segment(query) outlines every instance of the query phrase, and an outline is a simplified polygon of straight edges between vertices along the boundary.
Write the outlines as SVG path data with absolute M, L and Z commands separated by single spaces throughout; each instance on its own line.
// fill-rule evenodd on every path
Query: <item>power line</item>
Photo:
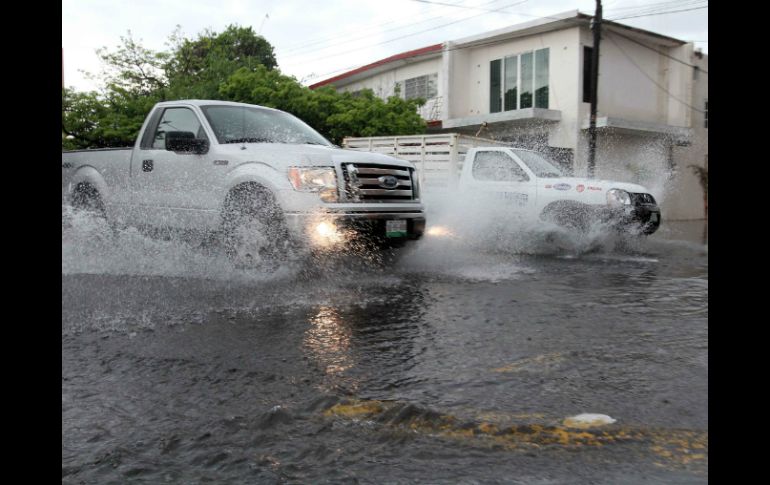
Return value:
M 686 9 L 666 11 L 664 12 L 650 13 L 646 14 L 629 16 L 623 17 L 619 17 L 612 19 L 608 20 L 617 20 L 635 18 L 650 16 L 661 15 L 675 13 L 680 12 L 684 12 L 701 9 L 708 8 L 708 5 L 703 6 Z
M 684 0 L 686 1 L 678 0 L 670 0 L 662 2 L 648 4 L 609 8 L 607 9 L 612 11 L 623 10 L 645 9 L 660 8 L 666 8 L 663 6 L 675 6 L 679 7 L 689 3 L 704 1 L 702 0 Z
M 351 38 L 346 35 L 334 37 L 329 40 L 344 38 L 347 40 L 327 45 L 322 47 L 312 48 L 308 50 L 303 50 L 304 47 L 312 46 L 314 43 L 305 44 L 289 50 L 292 51 L 301 51 L 296 53 L 282 56 L 284 59 L 289 58 L 289 59 L 303 56 L 312 52 L 321 51 L 337 46 L 342 45 L 372 37 L 371 33 L 362 36 Z M 447 18 L 443 15 L 440 15 L 415 22 L 386 29 L 379 33 L 382 34 L 392 31 L 403 29 L 435 20 Z M 499 0 L 493 0 L 484 4 L 486 5 L 498 2 Z
M 335 40 L 345 38 L 349 38 L 349 34 L 344 34 L 340 35 L 337 35 L 321 37 L 313 39 L 308 39 L 300 43 L 290 46 L 282 50 L 286 52 L 301 50 L 306 47 L 314 45 L 318 43 L 324 43 Z M 372 24 L 358 27 L 358 31 L 367 31 L 388 25 L 403 19 L 403 15 L 386 22 L 378 24 Z M 395 30 L 441 18 L 444 18 L 444 15 L 422 20 L 414 23 L 399 26 L 385 30 L 384 32 Z M 493 0 L 482 5 L 486 5 L 500 1 L 501 0 Z
M 619 16 L 619 15 L 628 16 L 647 14 L 653 14 L 670 10 L 681 9 L 698 6 L 702 6 L 707 1 L 703 0 L 684 0 L 686 1 L 668 2 L 655 4 L 639 5 L 632 7 L 612 9 L 612 15 Z
M 498 43 L 498 40 L 488 40 L 490 41 L 474 43 L 470 45 L 451 47 L 450 48 L 444 47 L 443 51 L 452 51 L 464 49 L 481 47 Z M 348 67 L 339 69 L 314 76 L 314 78 L 330 76 L 331 75 L 340 72 L 354 69 L 362 66 L 359 63 Z M 557 17 L 537 17 L 537 18 L 558 20 L 562 20 L 575 23 L 575 25 L 586 23 L 586 21 L 582 19 L 577 19 Z M 515 15 L 522 15 L 529 16 L 526 14 L 517 14 Z M 501 8 L 507 8 L 506 6 Z M 445 42 L 441 44 L 445 44 Z
M 376 44 L 355 49 L 353 51 L 386 44 L 391 42 L 437 29 L 477 17 L 484 14 L 484 13 L 444 24 L 417 32 L 398 37 Z M 704 0 L 691 0 L 683 2 L 661 2 L 654 4 L 630 7 L 624 8 L 638 8 L 647 9 L 651 7 L 658 8 L 663 5 L 677 6 L 692 5 Z M 649 13 L 634 15 L 612 19 L 605 19 L 610 21 L 628 18 L 636 18 L 646 16 L 693 10 L 701 8 L 707 8 L 708 5 L 689 9 Z M 366 39 L 370 35 L 365 36 L 320 48 L 310 50 L 298 55 L 302 55 L 336 46 L 343 45 L 356 40 Z M 540 19 L 567 20 L 559 17 L 539 16 L 516 12 L 501 12 L 509 14 Z M 450 6 L 469 9 L 474 9 L 474 7 L 470 7 L 431 1 L 427 0 L 411 0 L 423 3 Z M 487 13 L 500 12 L 505 9 L 518 4 L 524 3 L 528 0 L 525 0 L 516 4 L 508 5 L 492 10 L 481 9 Z M 337 57 L 345 53 L 331 55 L 321 58 L 322 59 Z M 297 55 L 291 55 L 283 57 L 284 59 L 297 57 Z M 409 25 L 416 25 L 430 20 L 425 20 Z M 408 26 L 398 27 L 388 30 L 397 30 Z M 481 5 L 487 5 L 495 1 Z
M 644 76 L 660 89 L 666 93 L 670 97 L 686 106 L 691 109 L 704 115 L 705 111 L 696 108 L 685 101 L 681 99 L 674 95 L 664 87 L 659 84 L 642 69 L 617 43 L 610 35 L 608 38 L 620 51 Z
M 451 4 L 439 2 L 424 0 L 413 0 L 411 1 L 422 3 L 433 5 L 447 6 L 451 7 L 467 9 L 472 10 L 478 10 L 485 11 L 491 13 L 498 12 L 498 10 L 491 10 L 485 9 L 478 7 L 468 6 L 455 4 Z M 506 11 L 501 13 L 507 13 Z
M 488 40 L 490 41 L 474 43 L 470 45 L 459 46 L 448 48 L 444 47 L 443 51 L 452 51 L 471 48 L 482 47 L 495 44 L 499 42 L 498 40 Z M 315 77 L 324 77 L 341 72 L 361 67 L 359 63 L 348 67 L 339 69 L 329 72 L 314 76 Z M 577 26 L 581 23 L 585 23 L 585 21 L 580 19 L 567 19 L 556 17 L 539 17 L 537 18 L 560 20 L 568 20 L 574 22 Z M 446 45 L 445 41 L 443 44 Z
M 283 57 L 285 59 L 290 59 L 304 56 L 312 52 L 321 51 L 336 46 L 342 45 L 372 37 L 370 33 L 363 36 L 350 39 L 323 47 L 312 49 Z M 473 16 L 458 20 L 406 35 L 368 46 L 363 47 L 359 49 L 353 49 L 353 51 L 385 44 L 397 40 L 411 36 L 416 35 L 449 25 L 477 17 Z M 446 16 L 437 16 L 409 24 L 388 29 L 382 33 L 406 28 L 435 20 L 447 18 Z M 524 3 L 529 0 L 524 0 L 520 2 L 504 6 L 496 10 L 490 10 L 476 16 L 484 15 L 487 13 L 493 13 L 518 4 Z M 493 0 L 482 5 L 488 5 L 501 0 Z M 322 59 L 338 56 L 344 53 L 323 57 Z M 511 12 L 501 12 L 511 14 Z
M 517 15 L 545 20 L 559 20 L 578 25 L 584 25 L 589 21 L 584 18 L 570 18 L 547 16 L 538 16 L 521 13 L 514 13 Z M 675 58 L 642 43 L 634 39 L 618 33 L 612 30 L 613 34 L 618 35 L 642 46 L 664 56 L 693 68 L 697 68 L 701 72 L 708 74 L 708 71 L 702 69 L 697 66 L 690 64 Z M 450 51 L 481 47 L 498 43 L 500 40 L 490 40 L 490 41 L 474 43 L 470 45 L 458 46 L 446 48 L 443 50 Z M 320 78 L 359 67 L 361 66 L 358 64 L 315 76 L 313 78 Z M 383 43 L 386 43 L 391 41 L 387 41 Z M 609 21 L 610 19 L 605 19 Z
M 356 49 L 352 49 L 345 52 L 340 53 L 314 59 L 315 60 L 321 60 L 348 54 L 348 53 L 356 51 L 370 48 L 382 45 L 409 37 L 445 27 L 462 22 L 484 15 L 488 15 L 490 12 L 484 12 L 479 14 L 457 20 L 444 24 L 420 31 L 387 40 L 376 44 L 367 45 Z M 504 6 L 499 9 L 500 10 L 526 2 L 527 0 L 516 2 Z
M 347 34 L 340 35 L 324 36 L 314 38 L 306 39 L 303 42 L 291 45 L 283 49 L 286 51 L 292 51 L 301 49 L 309 45 L 319 43 L 323 43 L 341 38 L 347 37 Z M 378 24 L 371 24 L 359 27 L 360 29 L 367 30 L 385 26 L 401 20 L 404 17 L 400 17 Z M 282 46 L 277 48 L 283 48 Z

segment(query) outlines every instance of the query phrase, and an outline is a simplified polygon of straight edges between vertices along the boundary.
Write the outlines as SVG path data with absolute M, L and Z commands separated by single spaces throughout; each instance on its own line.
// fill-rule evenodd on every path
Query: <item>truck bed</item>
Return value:
M 131 165 L 132 147 L 120 148 L 91 149 L 66 151 L 62 151 L 62 203 L 65 204 L 70 184 L 77 183 L 80 173 L 91 170 L 96 170 L 110 187 L 116 187 L 125 186 L 130 175 Z M 109 193 L 101 195 L 108 197 Z

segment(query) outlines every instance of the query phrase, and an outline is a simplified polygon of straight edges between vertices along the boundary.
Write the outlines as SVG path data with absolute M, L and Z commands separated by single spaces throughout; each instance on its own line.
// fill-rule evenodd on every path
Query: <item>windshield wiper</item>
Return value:
M 240 138 L 225 140 L 223 143 L 225 144 L 236 143 L 258 143 L 271 142 L 271 140 L 265 138 L 246 137 Z

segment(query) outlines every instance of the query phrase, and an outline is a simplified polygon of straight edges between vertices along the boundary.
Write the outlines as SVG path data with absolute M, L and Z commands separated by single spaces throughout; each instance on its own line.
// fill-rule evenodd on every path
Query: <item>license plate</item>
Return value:
M 403 237 L 407 236 L 407 220 L 386 220 L 386 237 Z
M 659 218 L 659 217 L 658 213 L 652 213 L 650 217 L 650 221 L 653 222 L 658 222 Z

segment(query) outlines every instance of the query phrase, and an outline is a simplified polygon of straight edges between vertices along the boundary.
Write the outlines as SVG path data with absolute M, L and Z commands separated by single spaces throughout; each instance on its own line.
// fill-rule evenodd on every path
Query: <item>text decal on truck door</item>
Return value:
M 506 203 L 514 206 L 521 207 L 526 207 L 528 199 L 528 195 L 523 193 L 507 192 L 495 192 L 496 196 L 506 201 Z

